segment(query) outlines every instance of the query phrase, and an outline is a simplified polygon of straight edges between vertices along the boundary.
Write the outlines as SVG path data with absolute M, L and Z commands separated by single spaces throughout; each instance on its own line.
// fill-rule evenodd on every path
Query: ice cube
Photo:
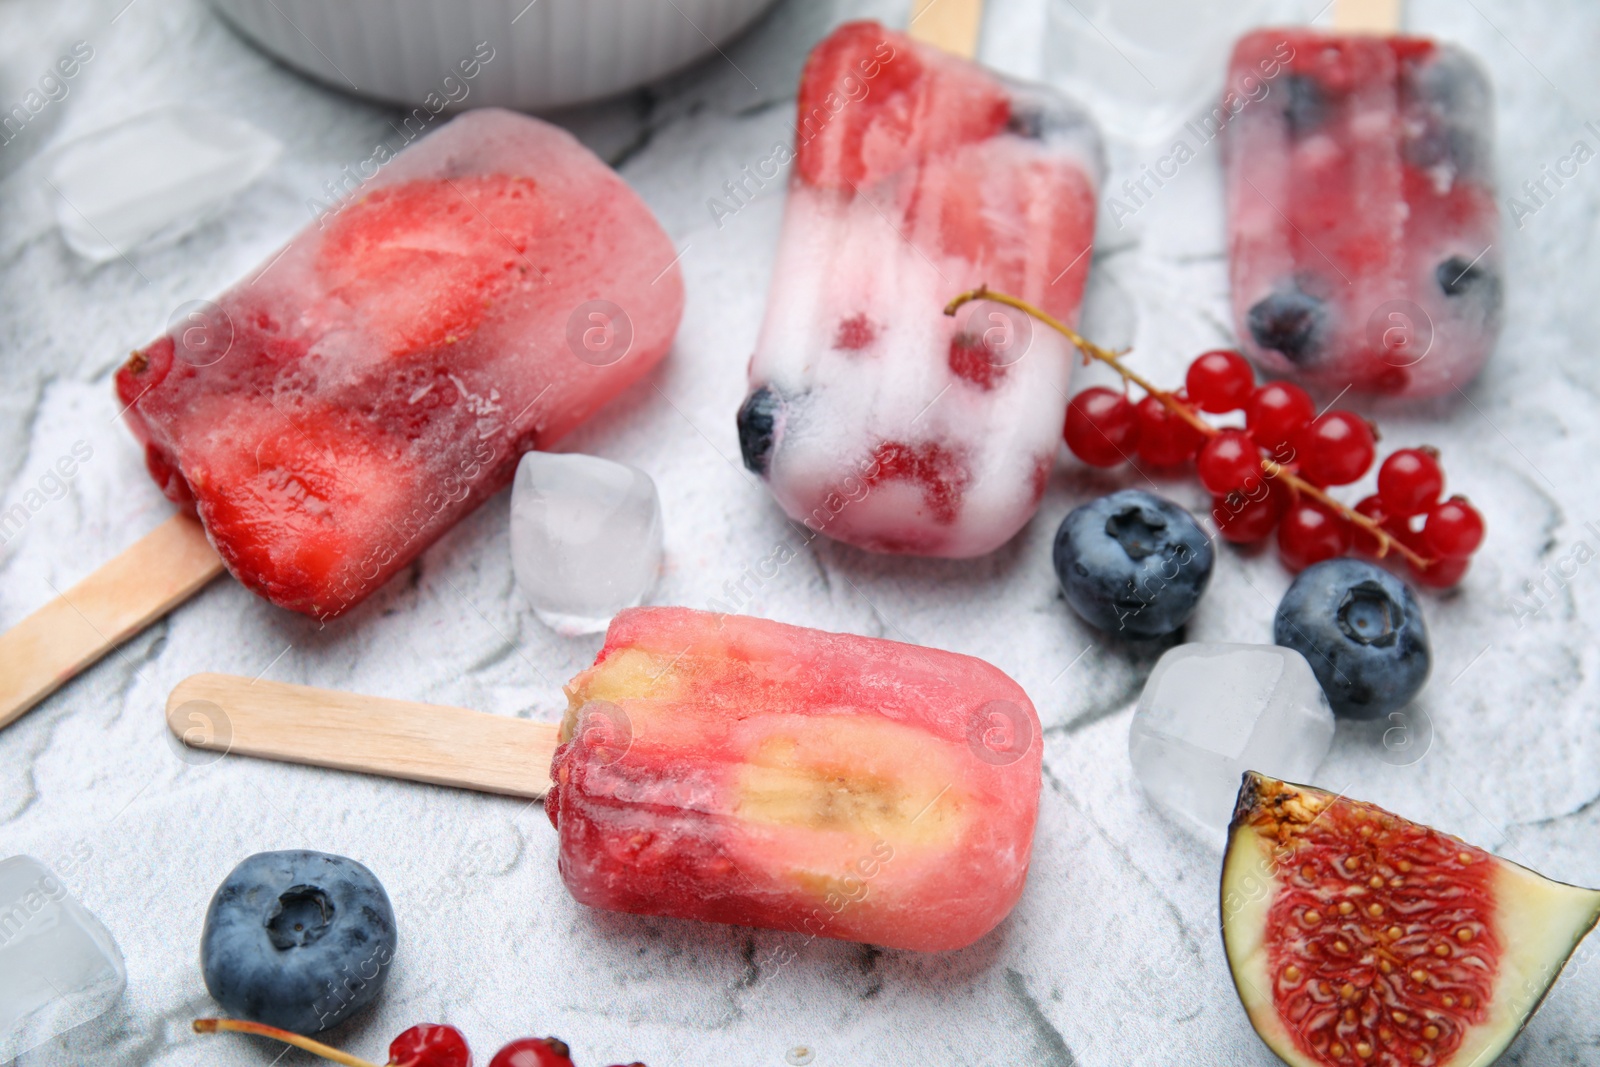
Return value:
M 1196 118 L 1194 131 L 1209 131 L 1202 146 L 1216 133 L 1209 111 L 1199 115 L 1218 94 L 1223 73 L 1216 57 L 1226 52 L 1234 36 L 1270 19 L 1284 3 L 1274 0 L 1051 0 L 1047 15 L 1045 72 L 1049 82 L 1086 102 L 1104 127 L 1149 146 L 1176 129 L 1185 118 Z M 1147 200 L 1122 193 L 1112 194 L 1136 212 Z M 1164 184 L 1159 178 L 1143 195 Z M 1159 167 L 1174 163 L 1169 155 Z M 1175 160 L 1179 167 L 1190 157 Z
M 516 581 L 542 621 L 560 634 L 573 635 L 603 631 L 614 613 L 639 604 L 657 581 L 661 561 L 663 533 L 658 492 L 650 476 L 633 467 L 593 456 L 536 452 L 524 454 L 515 474 L 511 508 L 511 552 Z
M 1129 751 L 1134 772 L 1148 796 L 1160 807 L 1197 828 L 1221 833 L 1229 824 L 1243 771 L 1252 770 L 1289 781 L 1307 782 L 1328 752 L 1336 728 L 1331 708 L 1309 664 L 1297 651 L 1279 646 L 1219 643 L 1188 643 L 1169 650 L 1158 661 L 1143 690 L 1130 728 Z
M 75 140 L 52 153 L 47 180 L 56 194 L 56 218 L 67 246 L 94 263 L 111 260 L 140 246 L 173 241 L 215 215 L 233 197 L 256 180 L 280 155 L 282 144 L 250 123 L 205 108 L 186 104 L 158 108 Z
M 107 1011 L 121 994 L 127 981 L 122 955 L 107 929 L 75 900 L 49 867 L 24 854 L 0 862 L 0 1063 L 5 1063 L 54 1037 Z

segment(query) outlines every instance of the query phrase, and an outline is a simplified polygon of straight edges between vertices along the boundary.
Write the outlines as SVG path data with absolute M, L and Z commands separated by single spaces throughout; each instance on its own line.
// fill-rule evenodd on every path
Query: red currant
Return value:
M 389 1067 L 471 1067 L 471 1056 L 467 1043 L 460 1031 L 451 1026 L 439 1024 L 421 1024 L 405 1031 L 392 1042 L 389 1049 Z
M 1254 375 L 1250 366 L 1239 353 L 1229 350 L 1217 350 L 1208 352 L 1196 358 L 1188 369 L 1186 377 L 1187 394 L 1202 411 L 1213 413 L 1227 413 L 1243 407 L 1250 398 L 1254 383 Z
M 1375 558 L 1379 555 L 1380 543 L 1377 537 L 1358 524 L 1353 522 L 1350 524 L 1352 549 L 1360 554 Z M 1382 500 L 1377 494 L 1366 496 L 1352 510 L 1389 530 L 1389 519 Z
M 1350 546 L 1349 522 L 1315 501 L 1303 499 L 1291 506 L 1278 528 L 1278 545 L 1281 559 L 1290 570 L 1297 572 L 1313 564 L 1344 555 Z
M 552 1038 L 525 1038 L 514 1041 L 503 1047 L 492 1060 L 489 1067 L 572 1067 L 569 1048 L 562 1040 Z
M 1315 416 L 1315 405 L 1306 391 L 1290 383 L 1274 382 L 1262 386 L 1255 391 L 1247 405 L 1247 428 L 1258 445 L 1277 457 L 1278 450 L 1292 440 L 1296 434 L 1311 422 Z M 1288 462 L 1285 456 L 1280 462 Z
M 1079 393 L 1070 401 L 1066 418 L 1064 434 L 1067 445 L 1074 455 L 1090 465 L 1101 467 L 1113 467 L 1131 457 L 1138 439 L 1140 427 L 1134 407 L 1122 393 L 1103 387 L 1092 387 Z
M 1203 442 L 1202 434 L 1184 419 L 1173 412 L 1157 397 L 1148 394 L 1136 406 L 1139 427 L 1138 440 L 1138 453 L 1141 459 L 1152 466 L 1167 467 L 1182 463 L 1194 457 Z
M 1270 481 L 1263 481 L 1264 492 L 1259 487 L 1248 493 L 1237 491 L 1215 498 L 1212 515 L 1221 536 L 1232 544 L 1247 544 L 1258 542 L 1270 534 L 1278 522 L 1287 498 L 1283 491 L 1273 486 Z
M 1366 420 L 1351 412 L 1336 410 L 1320 416 L 1298 434 L 1294 442 L 1301 475 L 1314 484 L 1320 486 L 1348 484 L 1357 480 L 1371 467 L 1375 457 L 1375 435 L 1371 426 Z
M 1241 430 L 1233 429 L 1222 431 L 1211 438 L 1201 449 L 1197 461 L 1197 472 L 1202 485 L 1215 495 L 1225 495 L 1233 491 L 1248 489 L 1262 481 L 1259 450 L 1248 434 Z
M 1409 568 L 1412 579 L 1419 584 L 1427 587 L 1441 589 L 1451 588 L 1459 583 L 1470 566 L 1470 557 L 1435 559 L 1427 568 L 1417 568 L 1414 564 Z
M 1426 554 L 1444 559 L 1466 559 L 1482 544 L 1485 533 L 1485 525 L 1480 513 L 1463 497 L 1457 496 L 1432 507 L 1428 512 L 1421 534 L 1421 541 Z
M 1437 452 L 1430 448 L 1399 450 L 1391 454 L 1380 467 L 1378 477 L 1378 491 L 1388 512 L 1394 516 L 1408 517 L 1427 511 L 1437 502 L 1443 489 L 1443 475 L 1437 460 Z

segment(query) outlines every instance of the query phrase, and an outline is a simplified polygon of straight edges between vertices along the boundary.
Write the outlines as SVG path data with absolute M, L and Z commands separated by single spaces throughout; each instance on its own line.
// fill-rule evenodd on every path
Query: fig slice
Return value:
M 1221 881 L 1221 923 L 1225 947 L 1238 994 L 1258 1035 L 1290 1067 L 1487 1067 L 1509 1045 L 1535 1011 L 1574 950 L 1600 918 L 1600 892 L 1558 883 L 1436 830 L 1406 820 L 1373 805 L 1247 772 L 1237 801 Z

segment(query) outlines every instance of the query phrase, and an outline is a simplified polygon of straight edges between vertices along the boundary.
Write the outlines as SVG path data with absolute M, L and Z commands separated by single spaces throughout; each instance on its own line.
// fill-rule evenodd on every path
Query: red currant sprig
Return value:
M 465 1041 L 453 1028 L 429 1024 L 405 1031 L 391 1045 L 391 1058 L 384 1067 L 469 1067 L 470 1057 Z M 300 1034 L 256 1022 L 235 1019 L 203 1018 L 192 1023 L 195 1033 L 212 1033 L 227 1031 L 268 1037 L 311 1052 L 320 1057 L 348 1067 L 381 1067 Z M 448 1031 L 450 1035 L 424 1032 L 435 1031 Z M 452 1034 L 456 1040 L 452 1042 L 446 1039 Z
M 471 1067 L 472 1059 L 467 1042 L 459 1030 L 443 1024 L 424 1024 L 407 1029 L 391 1043 L 387 1064 L 378 1065 L 294 1032 L 247 1020 L 207 1018 L 193 1021 L 195 1033 L 236 1032 L 268 1037 L 311 1052 L 324 1059 L 349 1067 Z M 557 1038 L 522 1038 L 508 1044 L 500 1050 L 489 1067 L 572 1067 L 569 1048 Z M 626 1067 L 645 1067 L 640 1062 Z
M 1018 308 L 1066 336 L 1084 356 L 1104 362 L 1147 394 L 1136 406 L 1124 393 L 1102 387 L 1086 389 L 1071 400 L 1063 433 L 1069 448 L 1088 464 L 1112 468 L 1135 455 L 1153 466 L 1169 466 L 1195 459 L 1199 480 L 1215 497 L 1214 517 L 1222 537 L 1237 544 L 1260 541 L 1277 528 L 1280 557 L 1294 571 L 1355 549 L 1378 559 L 1395 554 L 1406 560 L 1416 581 L 1442 589 L 1458 583 L 1485 533 L 1482 517 L 1462 496 L 1440 502 L 1444 479 L 1434 449 L 1404 449 L 1391 454 L 1379 470 L 1379 493 L 1350 508 L 1328 495 L 1324 487 L 1353 483 L 1368 472 L 1376 459 L 1376 432 L 1369 422 L 1350 411 L 1332 410 L 1317 417 L 1311 397 L 1296 385 L 1276 381 L 1257 387 L 1249 364 L 1236 351 L 1207 351 L 1191 363 L 1181 393 L 1160 390 L 1121 362 L 1121 353 L 1103 349 L 1028 302 L 981 287 L 958 296 L 944 310 L 949 316 L 971 299 L 989 299 Z M 1222 414 L 1242 409 L 1247 413 L 1245 429 L 1213 427 L 1199 413 Z M 1410 524 L 1422 515 L 1420 530 Z

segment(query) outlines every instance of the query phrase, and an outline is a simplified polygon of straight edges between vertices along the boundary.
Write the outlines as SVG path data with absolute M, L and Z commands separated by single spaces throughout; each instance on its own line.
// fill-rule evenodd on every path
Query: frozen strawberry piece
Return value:
M 989 139 L 1004 127 L 1010 115 L 1009 95 L 993 78 L 970 64 L 913 44 L 872 21 L 844 23 L 814 49 L 802 74 L 798 100 L 797 133 L 798 173 L 805 182 L 822 187 L 846 188 L 874 182 L 921 163 L 926 158 Z
M 1413 396 L 1435 395 L 1471 380 L 1493 349 L 1501 321 L 1502 271 L 1491 165 L 1492 111 L 1488 79 L 1461 49 L 1418 38 L 1326 35 L 1314 31 L 1269 29 L 1254 32 L 1237 42 L 1228 87 L 1242 103 L 1224 128 L 1234 313 L 1243 349 L 1268 370 L 1315 386 Z
M 332 295 L 351 307 L 356 319 L 375 334 L 390 353 L 397 356 L 451 343 L 473 332 L 497 300 L 534 270 L 527 257 L 529 238 L 547 224 L 541 214 L 549 208 L 532 178 L 501 173 L 452 179 L 416 181 L 374 190 L 334 218 L 323 242 L 317 266 Z
M 875 451 L 876 469 L 868 480 L 868 485 L 879 485 L 885 482 L 899 480 L 912 483 L 921 493 L 928 520 L 941 525 L 947 525 L 955 521 L 959 499 L 970 478 L 970 473 L 961 456 L 936 443 L 914 448 L 895 442 L 885 442 Z
M 172 500 L 195 511 L 228 567 L 240 581 L 277 604 L 321 618 L 335 617 L 359 602 L 482 501 L 509 483 L 521 452 L 552 444 L 664 357 L 682 313 L 683 289 L 673 247 L 644 204 L 613 172 L 566 133 L 535 119 L 488 108 L 461 116 L 395 157 L 347 203 L 305 230 L 250 278 L 219 297 L 207 325 L 232 341 L 196 352 L 169 334 L 136 353 L 117 374 L 117 392 L 155 480 Z M 587 347 L 587 337 L 601 327 L 616 349 Z
M 745 463 L 765 478 L 787 515 L 837 539 L 876 551 L 955 557 L 983 555 L 1012 537 L 1037 509 L 1038 468 L 1058 453 L 1073 355 L 1062 338 L 990 303 L 947 317 L 942 308 L 960 292 L 983 285 L 1028 299 L 1068 323 L 1075 322 L 1090 263 L 1101 155 L 1096 132 L 1080 109 L 1047 91 L 1010 82 L 871 23 L 842 25 L 814 51 L 801 82 L 796 163 L 765 320 L 750 367 L 750 392 L 738 418 Z
M 596 908 L 771 928 L 910 949 L 962 948 L 991 930 L 1014 907 L 1026 878 L 1039 793 L 1041 745 L 1035 711 L 1022 689 L 993 666 L 971 657 L 877 639 L 821 632 L 758 619 L 673 608 L 640 608 L 619 613 L 594 664 L 568 685 L 569 709 L 552 767 L 547 809 L 560 834 L 560 873 L 576 900 Z

